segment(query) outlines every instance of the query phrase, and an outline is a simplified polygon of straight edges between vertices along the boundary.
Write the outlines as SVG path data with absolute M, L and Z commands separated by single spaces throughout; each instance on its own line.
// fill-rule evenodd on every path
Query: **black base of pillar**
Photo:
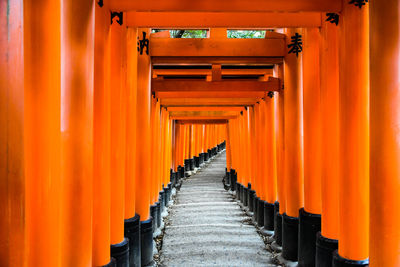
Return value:
M 317 232 L 316 243 L 316 266 L 321 267 L 332 267 L 333 253 L 334 251 L 338 249 L 338 240 L 327 238 L 321 235 L 320 231 L 318 234 Z
M 235 186 L 236 182 L 235 177 L 235 170 L 233 169 L 231 169 L 230 174 L 230 189 L 231 191 L 235 191 Z
M 298 235 L 299 219 L 298 217 L 294 217 L 288 216 L 285 212 L 282 216 L 282 255 L 284 259 L 292 261 L 298 261 Z
M 129 240 L 129 262 L 130 262 L 129 266 L 132 267 L 140 267 L 141 259 L 140 235 L 140 216 L 136 213 L 134 217 L 129 219 L 125 219 L 124 224 L 124 236 L 128 238 Z
M 239 197 L 241 203 L 243 204 L 244 198 L 244 186 L 241 184 L 240 183 L 239 192 L 240 196 Z
M 246 196 L 245 196 L 247 199 L 247 205 L 245 205 L 249 207 L 250 205 L 250 195 L 251 187 L 251 183 L 248 183 L 246 194 Z
M 243 190 L 243 205 L 247 207 L 248 205 L 248 201 L 249 189 L 246 187 L 244 187 Z
M 159 192 L 159 198 L 160 206 L 160 210 L 161 214 L 165 209 L 165 205 L 166 207 L 165 202 L 167 197 L 167 193 L 165 188 Z
M 161 212 L 161 201 L 160 198 L 158 202 L 156 202 L 157 207 L 156 209 L 157 213 L 156 228 L 160 228 L 161 224 L 162 217 Z
M 190 161 L 190 171 L 194 171 L 195 166 L 195 162 L 194 158 L 192 158 L 188 161 Z
M 111 258 L 109 263 L 105 265 L 99 267 L 116 267 L 116 260 L 113 258 Z
M 170 182 L 174 187 L 176 183 L 176 172 L 173 172 L 170 177 Z
M 332 266 L 335 267 L 360 267 L 369 266 L 369 259 L 358 261 L 351 260 L 344 258 L 339 255 L 337 249 L 333 254 L 333 259 Z
M 282 216 L 280 213 L 280 211 L 279 202 L 275 202 L 274 205 L 274 238 L 276 242 L 279 246 L 282 246 Z
M 267 203 L 261 199 L 258 199 L 258 203 L 256 204 L 258 204 L 257 213 L 257 220 L 256 220 L 259 227 L 263 227 L 264 225 L 264 203 Z
M 170 193 L 171 185 L 170 183 L 167 185 L 168 186 L 163 189 L 165 193 L 164 202 L 164 208 L 163 212 L 165 210 L 167 206 L 170 199 Z
M 240 200 L 240 185 L 237 181 L 236 184 L 235 188 L 236 190 L 235 189 L 236 194 L 236 198 L 239 202 Z
M 151 216 L 148 220 L 140 222 L 141 238 L 141 266 L 144 266 L 151 265 L 153 261 L 153 232 L 152 227 L 153 223 L 153 219 Z
M 181 179 L 185 177 L 185 168 L 181 166 L 179 166 L 180 168 L 180 176 L 178 178 L 179 182 L 180 180 Z
M 200 166 L 200 158 L 196 156 L 194 156 L 194 166 L 197 168 L 201 167 Z
M 255 190 L 249 190 L 249 210 L 250 212 L 254 212 L 254 206 L 255 208 L 254 204 Z
M 264 229 L 270 231 L 274 231 L 274 223 L 275 205 L 265 201 L 264 204 L 263 210 L 264 216 Z
M 321 214 L 314 214 L 306 212 L 303 207 L 299 211 L 299 231 L 298 235 L 299 237 L 298 260 L 298 265 L 301 267 L 315 267 L 316 247 L 316 237 L 317 233 L 321 231 Z
M 150 206 L 150 215 L 153 219 L 152 222 L 154 222 L 152 228 L 153 233 L 157 228 L 157 220 L 158 214 L 157 207 L 157 203 L 154 203 L 156 204 Z
M 184 168 L 185 172 L 186 172 L 190 171 L 190 159 L 185 159 L 184 162 Z
M 257 222 L 258 208 L 258 198 L 256 192 L 253 199 L 253 204 L 254 208 L 253 213 L 253 217 L 252 217 L 255 222 Z
M 129 241 L 127 238 L 123 238 L 125 239 L 121 242 L 120 243 L 111 245 L 111 257 L 113 257 L 115 259 L 116 263 L 116 267 L 129 267 Z

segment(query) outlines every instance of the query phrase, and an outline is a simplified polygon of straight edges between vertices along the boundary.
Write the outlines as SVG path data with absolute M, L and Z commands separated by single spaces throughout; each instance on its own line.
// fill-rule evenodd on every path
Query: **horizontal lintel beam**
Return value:
M 153 69 L 152 73 L 153 77 L 162 76 L 205 76 L 213 74 L 211 69 Z M 222 75 L 239 75 L 243 76 L 260 75 L 272 75 L 273 73 L 273 69 L 222 69 L 221 72 Z
M 152 63 L 155 65 L 166 65 L 189 64 L 230 64 L 235 65 L 239 64 L 250 65 L 262 65 L 283 64 L 283 57 L 246 57 L 214 56 L 205 56 L 201 57 L 196 55 L 188 57 L 176 57 L 169 55 L 163 56 L 152 57 Z
M 126 14 L 127 26 L 142 28 L 177 29 L 200 29 L 215 28 L 244 29 L 259 29 L 274 28 L 297 27 L 321 27 L 321 12 L 141 12 L 131 11 Z
M 286 42 L 284 38 L 251 39 L 233 39 L 193 38 L 150 38 L 150 55 L 153 57 L 168 57 L 172 55 L 175 57 L 284 57 L 286 52 Z
M 234 1 L 230 0 L 199 0 L 195 1 L 181 0 L 153 0 L 149 1 L 137 0 L 110 0 L 109 6 L 112 11 L 144 11 L 177 12 L 191 12 L 195 11 L 200 12 L 263 12 L 271 11 L 288 12 L 310 11 L 321 12 L 337 12 L 341 11 L 342 4 L 342 0 L 285 0 L 238 0 Z
M 268 81 L 259 81 L 237 80 L 214 81 L 196 80 L 160 80 L 152 79 L 152 91 L 155 92 L 223 92 L 227 93 L 236 92 L 255 92 L 280 91 L 280 79 L 276 78 L 270 77 Z
M 217 120 L 207 119 L 209 120 L 176 120 L 176 123 L 179 124 L 224 124 L 228 123 L 228 120 L 221 119 Z
M 180 120 L 207 120 L 211 119 L 214 120 L 219 119 L 217 120 L 224 119 L 222 120 L 234 119 L 238 117 L 239 116 L 170 116 L 171 119 Z
M 179 111 L 235 111 L 239 112 L 244 110 L 244 107 L 240 106 L 225 107 L 223 106 L 200 106 L 196 107 L 169 107 L 166 109 L 170 112 Z
M 265 93 L 261 91 L 228 91 L 230 92 L 224 91 L 176 91 L 174 92 L 155 92 L 156 99 L 157 98 L 198 98 L 225 98 L 228 96 L 227 95 L 232 98 L 242 98 L 246 97 L 251 98 L 263 98 L 265 95 Z
M 257 103 L 260 100 L 257 98 L 232 98 L 226 97 L 228 98 L 164 98 L 160 100 L 160 104 L 165 107 L 169 107 L 174 106 L 174 107 L 203 106 L 228 106 L 226 107 L 233 106 L 251 106 Z

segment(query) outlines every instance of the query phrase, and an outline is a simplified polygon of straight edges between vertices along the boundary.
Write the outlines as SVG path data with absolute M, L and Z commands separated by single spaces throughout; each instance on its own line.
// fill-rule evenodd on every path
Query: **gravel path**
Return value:
M 272 254 L 265 249 L 265 244 L 253 225 L 248 224 L 249 219 L 241 209 L 232 196 L 223 187 L 222 180 L 225 174 L 225 151 L 215 157 L 210 163 L 195 174 L 183 182 L 181 189 L 177 194 L 174 205 L 170 209 L 170 213 L 167 219 L 162 248 L 160 255 L 160 266 L 277 266 L 272 261 Z

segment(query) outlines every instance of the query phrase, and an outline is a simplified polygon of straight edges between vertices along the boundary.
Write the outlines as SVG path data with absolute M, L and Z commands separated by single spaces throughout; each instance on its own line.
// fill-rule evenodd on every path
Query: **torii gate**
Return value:
M 400 264 L 399 190 L 400 162 L 399 127 L 399 39 L 398 24 L 399 0 L 380 1 L 300 0 L 196 1 L 84 0 L 11 0 L 0 3 L 1 32 L 0 51 L 0 138 L 1 160 L 0 209 L 5 213 L 0 220 L 0 264 L 7 266 L 107 266 L 110 262 L 110 243 L 114 253 L 127 244 L 125 229 L 136 230 L 139 223 L 142 228 L 143 263 L 151 259 L 148 240 L 152 241 L 150 207 L 157 199 L 161 186 L 168 182 L 170 166 L 191 156 L 184 144 L 174 146 L 174 124 L 187 129 L 193 125 L 208 125 L 208 147 L 197 145 L 196 154 L 228 136 L 231 159 L 229 166 L 238 176 L 237 192 L 249 192 L 248 182 L 268 209 L 280 207 L 274 215 L 278 222 L 274 224 L 277 244 L 282 246 L 284 260 L 299 260 L 300 265 L 313 260 L 312 249 L 316 246 L 317 261 L 328 263 L 332 256 L 320 247 L 333 251 L 338 248 L 333 260 L 335 266 L 396 266 Z M 210 28 L 210 38 L 205 40 L 177 40 L 150 37 L 150 53 L 137 54 L 137 42 L 144 32 L 150 36 L 150 28 L 204 28 Z M 191 64 L 212 64 L 211 72 L 189 74 L 210 77 L 204 81 L 167 81 L 158 78 L 170 74 L 152 70 L 154 65 L 183 63 L 182 59 Z M 246 73 L 224 74 L 223 64 L 274 65 L 274 73 L 264 72 L 255 75 L 279 78 L 241 82 L 245 89 L 237 88 L 237 81 L 219 81 L 223 75 L 242 75 Z M 223 29 L 285 28 L 284 32 L 262 40 L 226 40 Z M 288 54 L 287 47 L 295 33 L 303 35 L 303 54 Z M 315 245 L 304 229 L 318 229 L 321 214 L 321 232 Z M 338 25 L 329 22 L 326 13 L 339 15 Z M 267 165 L 263 168 L 252 158 L 264 159 Z M 277 92 L 272 98 L 264 97 L 267 91 Z M 176 154 L 169 153 L 176 147 L 180 148 Z M 206 110 L 193 110 L 201 106 Z M 137 250 L 130 255 L 138 256 Z

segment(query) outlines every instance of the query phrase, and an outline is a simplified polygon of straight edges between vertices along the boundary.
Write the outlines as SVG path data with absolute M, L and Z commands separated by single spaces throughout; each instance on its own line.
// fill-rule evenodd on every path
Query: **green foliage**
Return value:
M 228 38 L 264 38 L 266 30 L 228 30 L 227 33 Z M 207 38 L 207 30 L 170 30 L 170 34 L 171 38 Z M 158 32 L 162 30 L 160 30 L 154 30 L 151 32 Z
M 264 38 L 265 36 L 266 31 L 258 30 L 228 30 L 227 33 L 228 38 Z

